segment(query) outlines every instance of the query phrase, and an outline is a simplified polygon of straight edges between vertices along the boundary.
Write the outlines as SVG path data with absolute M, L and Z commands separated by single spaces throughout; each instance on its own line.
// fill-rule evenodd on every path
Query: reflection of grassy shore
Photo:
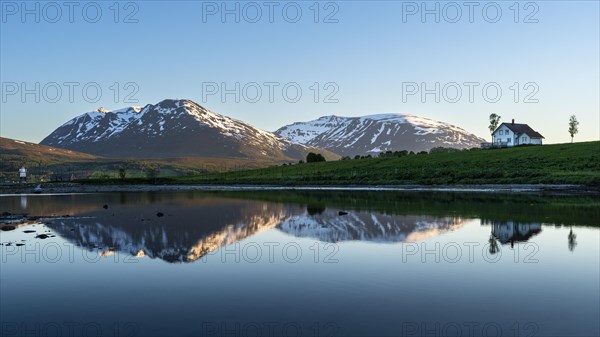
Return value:
M 265 201 L 291 203 L 306 205 L 308 211 L 329 208 L 336 208 L 347 210 L 377 211 L 391 214 L 406 215 L 454 216 L 468 218 L 479 218 L 485 221 L 511 221 L 523 223 L 550 223 L 564 225 L 591 226 L 600 226 L 600 202 L 596 196 L 554 196 L 519 194 L 419 192 L 365 191 L 358 192 L 338 191 L 288 191 L 284 192 L 266 191 L 228 192 L 224 191 L 215 195 L 260 200 Z
M 244 171 L 208 174 L 174 179 L 178 183 L 221 184 L 262 184 L 285 185 L 359 185 L 448 184 L 567 184 L 600 185 L 600 141 L 583 143 L 534 146 L 525 146 L 507 149 L 474 150 L 449 153 L 438 153 L 426 155 L 411 155 L 397 158 L 365 159 L 291 165 Z
M 530 194 L 442 192 L 438 191 L 419 192 L 381 191 L 302 191 L 294 190 L 276 191 L 272 190 L 250 191 L 202 191 L 187 190 L 181 191 L 147 192 L 117 192 L 103 195 L 100 203 L 98 194 L 57 195 L 43 199 L 38 196 L 30 197 L 19 196 L 6 197 L 2 200 L 5 211 L 18 212 L 26 197 L 29 216 L 47 216 L 68 214 L 75 216 L 102 208 L 105 203 L 112 208 L 115 204 L 148 205 L 170 203 L 186 207 L 209 202 L 218 199 L 222 205 L 226 199 L 234 203 L 240 200 L 248 200 L 295 205 L 305 208 L 309 214 L 318 214 L 330 209 L 349 212 L 370 211 L 398 215 L 424 215 L 438 217 L 454 217 L 478 219 L 485 221 L 512 221 L 518 223 L 529 223 L 600 227 L 600 201 L 596 195 L 586 196 L 566 196 Z

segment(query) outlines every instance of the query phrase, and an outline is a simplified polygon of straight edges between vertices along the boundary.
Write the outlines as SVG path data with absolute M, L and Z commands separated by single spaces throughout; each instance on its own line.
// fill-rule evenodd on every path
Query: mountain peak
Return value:
M 359 118 L 375 120 L 381 120 L 398 119 L 402 119 L 410 115 L 394 113 L 385 113 L 383 114 L 377 114 L 367 115 L 359 117 Z

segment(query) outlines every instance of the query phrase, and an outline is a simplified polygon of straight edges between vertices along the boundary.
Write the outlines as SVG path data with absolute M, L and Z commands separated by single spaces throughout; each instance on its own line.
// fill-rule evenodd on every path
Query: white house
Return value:
M 502 123 L 493 133 L 493 146 L 505 146 L 509 147 L 526 144 L 530 144 L 541 145 L 544 137 L 539 133 L 526 124 L 519 124 L 515 123 L 513 118 L 512 123 Z
M 19 180 L 22 181 L 26 181 L 27 173 L 27 171 L 25 167 L 24 166 L 19 169 Z

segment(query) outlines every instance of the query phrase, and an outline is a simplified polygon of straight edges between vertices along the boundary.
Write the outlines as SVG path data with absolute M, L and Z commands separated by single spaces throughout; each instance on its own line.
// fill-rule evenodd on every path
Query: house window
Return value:
M 511 143 L 511 138 L 507 138 L 507 142 L 510 143 Z
M 528 141 L 527 137 L 523 137 L 523 142 L 527 142 Z
M 499 135 L 503 135 L 503 130 L 500 130 L 499 133 Z

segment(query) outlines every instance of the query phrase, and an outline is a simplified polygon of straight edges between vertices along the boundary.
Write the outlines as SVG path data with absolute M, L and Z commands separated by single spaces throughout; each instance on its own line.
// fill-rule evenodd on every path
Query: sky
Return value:
M 0 78 L 3 86 L 0 102 L 0 135 L 37 143 L 72 117 L 103 107 L 110 110 L 156 103 L 167 98 L 188 98 L 211 110 L 271 131 L 290 123 L 315 119 L 323 115 L 357 116 L 386 113 L 412 114 L 450 123 L 488 139 L 488 117 L 492 112 L 502 116 L 502 121 L 526 123 L 545 136 L 545 143 L 569 142 L 568 117 L 575 114 L 580 123 L 575 141 L 600 140 L 600 1 L 500 1 L 492 2 L 312 1 L 258 2 L 216 1 L 121 1 L 71 2 L 1 1 L 0 11 Z

